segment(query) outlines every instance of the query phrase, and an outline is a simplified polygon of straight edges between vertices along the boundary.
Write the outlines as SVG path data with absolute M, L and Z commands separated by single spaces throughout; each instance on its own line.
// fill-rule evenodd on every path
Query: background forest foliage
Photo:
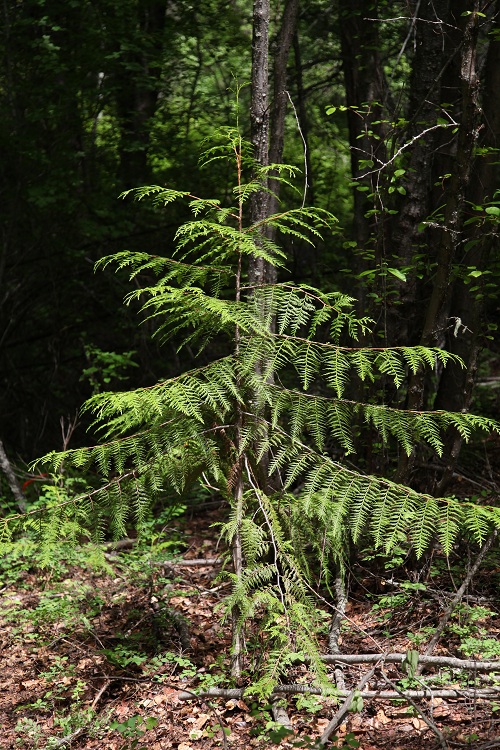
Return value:
M 260 18 L 243 2 L 42 2 L 4 3 L 1 164 L 3 206 L 1 278 L 1 436 L 10 453 L 28 460 L 73 441 L 74 452 L 54 458 L 56 470 L 66 461 L 81 471 L 96 467 L 107 479 L 107 493 L 90 486 L 95 501 L 85 508 L 98 529 L 126 533 L 129 516 L 115 478 L 131 475 L 137 492 L 131 501 L 139 524 L 144 521 L 143 502 L 163 490 L 163 479 L 182 492 L 192 473 L 218 489 L 233 509 L 225 529 L 235 562 L 234 589 L 226 607 L 235 624 L 234 654 L 239 655 L 238 630 L 258 607 L 268 606 L 273 638 L 282 608 L 311 636 L 310 560 L 289 553 L 307 548 L 293 513 L 329 533 L 333 569 L 342 570 L 343 550 L 369 532 L 375 545 L 391 551 L 411 524 L 416 552 L 422 554 L 438 519 L 444 551 L 449 552 L 461 526 L 478 543 L 499 520 L 495 496 L 438 505 L 452 483 L 462 445 L 474 427 L 493 428 L 498 406 L 494 390 L 475 390 L 478 374 L 488 386 L 497 381 L 498 236 L 499 40 L 496 2 L 320 2 L 272 4 L 270 18 L 270 103 L 264 114 L 256 110 L 256 26 Z M 234 120 L 237 89 L 239 131 L 225 131 L 236 161 L 232 164 L 216 150 L 199 162 L 198 153 Z M 106 447 L 86 449 L 91 410 L 106 429 Z M 302 180 L 280 180 L 276 163 L 302 169 Z M 113 255 L 120 267 L 132 266 L 131 277 L 111 275 L 106 259 Z M 129 191 L 142 185 L 161 185 L 138 194 L 157 198 L 132 202 Z M 72 421 L 80 403 L 93 396 L 77 427 Z M 182 271 L 169 263 L 176 240 Z M 131 280 L 135 286 L 126 308 L 120 304 Z M 288 469 L 281 486 L 273 485 L 273 473 Z M 224 443 L 197 433 L 196 421 Z M 239 168 L 246 165 L 251 177 L 241 183 Z M 267 462 L 271 480 L 258 476 Z M 261 691 L 272 688 L 279 669 Z M 236 83 L 252 78 L 252 89 Z M 261 213 L 264 194 L 270 211 Z M 230 277 L 237 279 L 229 299 Z M 269 131 L 258 130 L 267 117 Z
M 122 190 L 154 183 L 224 199 L 231 187 L 230 173 L 221 162 L 201 170 L 198 160 L 202 140 L 232 121 L 234 78 L 250 80 L 252 23 L 251 8 L 246 2 L 169 2 L 158 0 L 115 2 L 31 2 L 3 4 L 1 161 L 2 223 L 0 358 L 2 437 L 10 452 L 28 460 L 61 444 L 60 419 L 73 418 L 79 406 L 95 389 L 119 385 L 118 374 L 132 385 L 146 385 L 191 366 L 189 349 L 179 359 L 174 342 L 161 351 L 151 340 L 148 324 L 137 326 L 134 310 L 121 307 L 123 290 L 110 274 L 94 274 L 94 262 L 116 250 L 144 250 L 168 256 L 174 231 L 188 215 L 180 203 L 155 213 L 148 205 L 116 200 Z M 303 169 L 305 141 L 308 185 L 306 204 L 331 210 L 342 229 L 313 248 L 290 238 L 284 244 L 290 278 L 351 294 L 359 301 L 359 311 L 377 321 L 372 343 L 440 345 L 461 356 L 469 367 L 440 370 L 423 397 L 435 407 L 457 411 L 469 408 L 477 352 L 496 349 L 491 337 L 497 328 L 497 161 L 499 69 L 495 3 L 487 3 L 476 20 L 473 44 L 473 75 L 467 92 L 461 69 L 469 3 L 445 2 L 419 3 L 416 17 L 412 3 L 306 2 L 299 9 L 286 66 L 286 86 L 296 111 L 286 102 L 284 160 Z M 282 15 L 291 4 L 271 6 L 271 68 L 279 66 Z M 371 470 L 384 470 L 384 450 L 369 458 Z M 100 352 L 129 353 L 117 368 Z M 242 112 L 250 110 L 249 89 L 242 89 Z M 296 207 L 296 198 L 284 189 L 283 206 Z M 85 420 L 71 438 L 85 443 Z M 441 230 L 454 216 L 459 226 Z M 248 113 L 241 126 L 250 134 Z M 483 402 L 496 400 L 483 390 Z

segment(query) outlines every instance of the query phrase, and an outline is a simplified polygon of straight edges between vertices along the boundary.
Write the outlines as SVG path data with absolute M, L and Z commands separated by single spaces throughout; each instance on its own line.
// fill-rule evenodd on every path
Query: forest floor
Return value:
M 295 733 L 279 743 L 269 706 L 244 699 L 180 700 L 180 692 L 207 686 L 227 686 L 224 675 L 229 674 L 230 624 L 221 624 L 219 607 L 230 583 L 219 578 L 217 530 L 212 526 L 223 517 L 218 507 L 176 520 L 175 541 L 156 538 L 154 551 L 134 548 L 106 553 L 107 569 L 96 570 L 89 563 L 90 548 L 75 550 L 69 558 L 62 557 L 50 571 L 31 567 L 24 554 L 11 559 L 1 582 L 1 629 L 0 748 L 64 748 L 98 750 L 197 750 L 290 747 L 301 737 L 318 738 L 338 708 L 338 700 L 313 696 L 288 696 L 286 709 Z M 351 572 L 349 601 L 339 649 L 344 654 L 402 652 L 417 648 L 422 654 L 432 631 L 463 576 L 464 567 L 458 559 L 450 564 L 437 556 L 427 561 L 425 577 L 388 580 L 370 563 Z M 468 697 L 416 699 L 413 707 L 403 700 L 365 699 L 360 711 L 346 714 L 336 732 L 338 739 L 332 747 L 358 747 L 362 750 L 412 750 L 440 748 L 500 748 L 500 703 L 468 693 Z M 500 577 L 500 565 L 490 562 L 483 573 L 479 572 L 434 652 L 452 657 L 500 658 L 500 615 L 495 595 Z M 478 685 L 479 674 L 434 668 L 434 689 Z M 356 686 L 372 665 L 363 664 L 343 668 L 347 690 Z M 264 657 L 261 642 L 250 632 L 247 636 L 248 658 L 256 664 Z M 304 664 L 290 670 L 289 683 L 313 681 Z M 405 689 L 404 674 L 394 665 L 385 665 L 385 675 Z M 370 690 L 389 689 L 376 675 L 368 685 Z M 174 561 L 161 564 L 158 557 L 175 551 Z M 207 560 L 207 564 L 184 565 L 188 559 Z M 500 671 L 485 678 L 497 685 Z M 324 646 L 327 651 L 327 617 L 325 613 Z

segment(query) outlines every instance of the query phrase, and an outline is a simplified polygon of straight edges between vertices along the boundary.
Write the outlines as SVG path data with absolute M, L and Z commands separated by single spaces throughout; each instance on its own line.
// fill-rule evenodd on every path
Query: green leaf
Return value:
M 390 273 L 397 278 L 404 282 L 406 282 L 407 279 L 405 274 L 398 269 L 392 268 L 387 268 L 388 272 Z
M 419 652 L 416 650 L 408 650 L 403 660 L 402 665 L 403 670 L 411 679 L 415 676 L 417 669 L 419 661 Z

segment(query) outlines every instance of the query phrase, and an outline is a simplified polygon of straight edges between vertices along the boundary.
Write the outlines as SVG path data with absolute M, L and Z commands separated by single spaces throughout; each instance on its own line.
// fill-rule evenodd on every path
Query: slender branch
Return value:
M 264 516 L 270 534 L 271 542 L 273 547 L 274 563 L 276 574 L 277 585 L 280 593 L 280 597 L 284 615 L 288 618 L 285 597 L 285 593 L 282 584 L 282 579 L 279 568 L 279 554 L 275 536 L 272 524 L 267 512 L 262 502 L 262 497 L 261 492 L 252 478 L 250 469 L 247 457 L 245 456 L 244 460 L 249 482 L 253 489 L 261 510 Z
M 352 701 L 356 693 L 361 692 L 375 673 L 378 666 L 378 664 L 367 673 L 363 677 L 358 683 L 356 687 L 348 695 L 342 706 L 341 706 L 324 730 L 320 738 L 320 744 L 325 745 L 328 741 L 331 735 L 335 729 L 342 720 L 351 707 Z M 383 661 L 383 654 L 379 659 L 379 661 Z
M 421 717 L 434 734 L 436 735 L 443 750 L 448 750 L 449 746 L 444 736 L 435 724 L 423 711 L 415 702 L 411 697 L 402 690 L 387 676 L 381 668 L 380 673 L 386 683 L 390 685 L 393 689 L 396 692 L 410 704 Z
M 377 174 L 388 167 L 392 163 L 401 155 L 401 153 L 413 145 L 417 141 L 428 133 L 437 129 L 441 129 L 451 127 L 457 127 L 457 123 L 453 121 L 448 124 L 441 123 L 425 129 L 400 147 L 390 159 L 382 164 L 379 168 L 363 173 L 360 177 L 356 177 L 353 179 L 363 179 L 373 174 Z
M 489 536 L 478 555 L 474 564 L 469 571 L 465 579 L 441 617 L 433 636 L 426 649 L 425 654 L 427 657 L 431 654 L 435 647 L 454 610 L 461 600 L 466 590 L 481 564 L 484 558 L 497 538 L 499 531 L 496 527 Z M 416 674 L 420 674 L 421 670 L 419 669 Z
M 398 16 L 400 17 L 389 18 L 391 19 L 371 18 L 365 18 L 366 21 L 370 21 L 382 24 L 396 22 L 404 20 L 407 21 L 412 21 L 413 24 L 419 22 L 428 24 L 433 25 L 446 26 L 456 31 L 457 27 L 451 24 L 445 22 L 441 20 L 434 21 L 427 19 L 418 17 Z
M 298 130 L 302 140 L 304 149 L 304 190 L 302 204 L 301 208 L 304 208 L 306 200 L 307 190 L 309 186 L 308 165 L 308 155 L 307 142 L 305 138 L 301 127 L 300 122 L 296 108 L 289 92 L 285 90 L 286 95 L 287 95 L 291 105 L 294 112 Z
M 440 666 L 466 670 L 483 671 L 500 671 L 500 660 L 483 661 L 477 660 L 467 660 L 451 657 L 441 656 L 419 655 L 419 663 L 425 665 L 438 667 Z M 375 663 L 380 660 L 381 654 L 339 654 L 337 655 L 324 655 L 320 657 L 324 663 L 339 663 L 348 665 L 352 665 L 370 663 Z M 404 653 L 387 654 L 384 659 L 385 663 L 401 664 L 407 656 Z

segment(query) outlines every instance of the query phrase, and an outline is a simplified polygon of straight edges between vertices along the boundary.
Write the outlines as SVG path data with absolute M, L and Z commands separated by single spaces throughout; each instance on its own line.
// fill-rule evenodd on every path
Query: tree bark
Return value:
M 362 161 L 380 157 L 384 162 L 385 150 L 383 138 L 379 139 L 373 137 L 372 132 L 377 134 L 381 127 L 370 123 L 381 119 L 380 103 L 386 99 L 386 84 L 379 56 L 380 45 L 378 34 L 378 24 L 374 18 L 375 10 L 370 11 L 370 20 L 365 17 L 367 6 L 364 0 L 340 0 L 339 11 L 341 50 L 346 98 L 350 151 L 352 177 L 362 186 L 368 187 L 374 193 L 376 185 L 372 177 L 362 177 L 372 169 Z M 359 248 L 365 247 L 375 228 L 375 237 L 378 231 L 366 217 L 366 212 L 374 206 L 366 197 L 366 193 L 355 189 L 353 194 L 354 206 L 354 236 Z M 352 107 L 361 108 L 369 106 L 369 112 L 363 115 Z
M 250 120 L 251 124 L 251 139 L 253 147 L 253 157 L 258 164 L 265 167 L 269 165 L 269 125 L 270 121 L 269 100 L 269 42 L 270 0 L 254 0 L 253 13 L 251 98 Z M 262 184 L 263 189 L 253 194 L 250 206 L 250 218 L 252 224 L 256 224 L 268 216 L 268 180 L 264 179 Z M 249 272 L 249 281 L 251 286 L 258 286 L 265 283 L 266 275 L 266 263 L 262 258 L 250 259 Z
M 465 364 L 465 369 L 452 362 L 443 370 L 434 408 L 452 411 L 468 411 L 472 400 L 476 371 L 477 360 L 481 345 L 482 335 L 484 299 L 481 288 L 481 280 L 476 284 L 469 276 L 456 278 L 449 316 L 451 325 L 448 327 L 446 349 L 461 358 Z M 478 143 L 484 149 L 493 149 L 475 158 L 472 177 L 466 199 L 473 205 L 483 205 L 492 198 L 497 187 L 499 173 L 498 160 L 495 150 L 500 146 L 500 103 L 497 93 L 500 89 L 500 43 L 490 40 L 484 68 L 484 83 L 482 95 L 482 119 L 484 126 L 482 137 Z M 485 270 L 495 242 L 494 234 L 487 231 L 487 222 L 468 225 L 464 239 L 468 240 L 469 247 L 462 261 L 464 272 L 466 268 L 476 269 L 480 272 Z M 462 445 L 462 439 L 456 430 L 449 430 L 444 451 L 446 466 L 437 492 L 443 493 L 451 480 Z M 500 12 L 500 2 L 496 2 L 495 13 Z
M 6 476 L 9 486 L 16 501 L 19 509 L 22 513 L 26 511 L 26 501 L 18 481 L 11 466 L 3 445 L 3 443 L 0 439 L 0 468 Z
M 474 151 L 479 133 L 479 80 L 477 70 L 477 49 L 479 0 L 475 0 L 473 12 L 467 17 L 464 31 L 460 72 L 461 96 L 461 118 L 458 128 L 456 150 L 445 198 L 446 202 L 442 224 L 438 224 L 436 229 L 440 234 L 433 288 L 427 309 L 420 344 L 428 347 L 439 346 L 443 341 L 447 329 L 453 279 L 452 271 L 457 249 L 461 246 L 466 192 L 469 184 Z M 411 410 L 419 410 L 423 407 L 424 397 L 425 373 L 421 370 L 410 377 L 407 401 L 407 408 Z M 407 485 L 415 456 L 415 449 L 409 459 L 404 452 L 400 459 L 395 480 Z
M 273 98 L 270 133 L 269 164 L 277 164 L 282 163 L 284 143 L 285 119 L 288 103 L 288 97 L 286 92 L 287 84 L 287 65 L 292 42 L 296 31 L 299 5 L 299 0 L 288 0 L 284 8 L 280 31 L 278 37 L 276 54 L 274 59 L 273 82 Z M 280 187 L 280 183 L 271 176 L 269 183 L 269 187 L 272 192 L 269 197 L 269 215 L 276 213 L 278 209 Z M 270 283 L 276 280 L 276 269 L 270 269 Z
M 435 25 L 448 20 L 449 0 L 426 1 L 412 5 L 419 19 L 414 19 L 416 50 L 413 60 L 409 99 L 409 126 L 404 134 L 405 142 L 417 138 L 409 151 L 408 163 L 402 163 L 406 170 L 405 178 L 401 183 L 407 194 L 400 198 L 397 205 L 398 213 L 393 217 L 389 250 L 392 257 L 391 262 L 401 269 L 411 267 L 411 271 L 406 271 L 406 280 L 390 279 L 395 291 L 396 304 L 388 305 L 387 318 L 387 341 L 392 346 L 407 345 L 414 341 L 418 327 L 423 321 L 418 319 L 417 292 L 417 272 L 414 261 L 414 256 L 423 237 L 417 233 L 419 225 L 430 213 L 432 192 L 434 155 L 439 131 L 434 129 L 423 135 L 426 130 L 436 125 L 438 115 L 442 115 L 438 107 L 441 100 L 441 83 L 443 67 L 445 63 L 444 28 Z

